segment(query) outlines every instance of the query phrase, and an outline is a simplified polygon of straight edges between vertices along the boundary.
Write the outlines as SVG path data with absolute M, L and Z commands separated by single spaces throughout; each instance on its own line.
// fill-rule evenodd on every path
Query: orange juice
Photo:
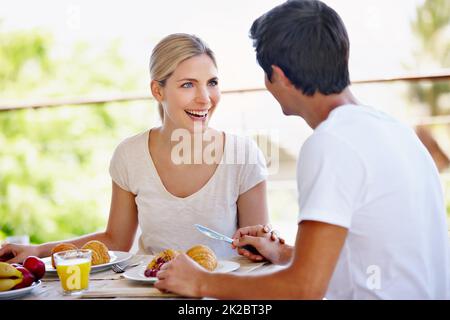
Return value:
M 88 288 L 89 282 L 89 277 L 91 266 L 90 259 L 80 258 L 76 258 L 74 259 L 70 259 L 60 262 L 57 266 L 57 273 L 61 282 L 62 287 L 65 292 L 84 290 Z

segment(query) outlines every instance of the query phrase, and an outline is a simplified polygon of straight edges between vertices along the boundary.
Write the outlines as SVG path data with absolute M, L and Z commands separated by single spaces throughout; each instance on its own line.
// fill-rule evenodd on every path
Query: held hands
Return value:
M 21 263 L 29 256 L 40 256 L 38 251 L 37 246 L 31 245 L 23 245 L 15 244 L 5 243 L 0 246 L 0 261 L 11 263 Z
M 199 297 L 203 296 L 209 282 L 208 277 L 212 274 L 204 269 L 184 253 L 178 255 L 172 260 L 164 264 L 161 269 L 157 274 L 158 281 L 153 286 L 163 292 L 171 292 L 190 297 Z M 285 241 L 277 236 L 276 232 L 271 229 L 270 225 L 258 225 L 239 229 L 234 235 L 233 248 L 238 248 L 239 254 L 243 255 L 254 261 L 261 261 L 266 259 L 274 263 L 278 262 L 281 250 L 280 247 L 284 245 Z M 254 246 L 261 255 L 253 254 L 247 250 L 238 247 L 248 244 Z
M 258 225 L 254 226 L 251 226 L 238 229 L 233 236 L 234 241 L 232 245 L 233 250 L 237 248 L 238 253 L 248 258 L 253 261 L 262 261 L 266 259 L 273 263 L 278 263 L 281 247 L 285 243 L 284 239 L 278 237 L 276 231 L 272 230 L 270 225 Z M 243 248 L 244 245 L 250 245 L 256 248 L 260 254 L 255 254 Z

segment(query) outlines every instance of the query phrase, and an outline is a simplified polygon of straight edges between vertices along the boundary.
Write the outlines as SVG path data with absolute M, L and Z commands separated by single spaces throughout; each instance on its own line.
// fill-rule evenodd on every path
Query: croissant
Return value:
M 81 248 L 84 249 L 88 249 L 92 250 L 91 263 L 92 265 L 96 265 L 103 264 L 110 262 L 110 258 L 108 250 L 108 248 L 105 244 L 100 241 L 94 240 L 92 240 L 88 242 Z
M 188 250 L 188 251 L 185 253 L 200 265 L 209 271 L 212 271 L 216 269 L 218 263 L 217 260 L 215 253 L 209 247 L 202 245 L 196 245 Z
M 157 272 L 160 270 L 162 265 L 167 262 L 174 259 L 180 252 L 176 250 L 171 249 L 167 249 L 157 254 L 147 266 L 145 273 L 146 277 L 156 277 Z
M 74 250 L 78 249 L 74 244 L 70 243 L 61 243 L 52 248 L 51 253 L 51 261 L 53 268 L 56 268 L 56 265 L 54 259 L 54 255 L 55 253 L 70 250 Z

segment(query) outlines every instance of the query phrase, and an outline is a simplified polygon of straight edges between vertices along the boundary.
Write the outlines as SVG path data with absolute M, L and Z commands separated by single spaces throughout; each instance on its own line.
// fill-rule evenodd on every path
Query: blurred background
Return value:
M 150 99 L 148 66 L 151 49 L 160 39 L 170 33 L 181 32 L 196 34 L 210 45 L 218 59 L 222 101 L 210 124 L 217 129 L 253 136 L 265 152 L 270 169 L 268 186 L 271 222 L 289 242 L 294 243 L 298 207 L 296 202 L 295 165 L 300 147 L 312 131 L 301 118 L 284 116 L 274 98 L 264 90 L 263 72 L 257 64 L 248 31 L 254 19 L 283 1 L 270 0 L 188 1 L 169 0 L 160 1 L 6 1 L 0 0 L 0 241 L 8 237 L 26 235 L 32 244 L 67 238 L 104 229 L 108 218 L 111 192 L 111 180 L 108 172 L 109 162 L 116 145 L 125 138 L 160 124 L 156 104 Z M 347 27 L 351 43 L 350 66 L 352 89 L 360 101 L 391 114 L 414 127 L 438 165 L 446 194 L 447 208 L 450 213 L 449 164 L 450 140 L 450 0 L 324 0 L 341 15 Z

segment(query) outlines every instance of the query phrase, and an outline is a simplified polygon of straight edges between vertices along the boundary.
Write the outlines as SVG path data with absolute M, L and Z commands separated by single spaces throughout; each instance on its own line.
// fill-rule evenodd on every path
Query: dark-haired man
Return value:
M 286 268 L 274 273 L 247 277 L 225 274 L 212 274 L 204 271 L 183 254 L 179 256 L 159 273 L 156 287 L 190 296 L 206 296 L 220 298 L 288 299 L 306 298 L 355 299 L 445 299 L 449 297 L 449 273 L 448 239 L 443 195 L 437 170 L 429 154 L 420 142 L 412 129 L 372 107 L 361 105 L 350 92 L 348 67 L 349 41 L 345 27 L 337 13 L 320 1 L 301 0 L 287 2 L 271 10 L 253 23 L 251 33 L 258 60 L 266 75 L 266 87 L 280 104 L 284 114 L 301 116 L 314 130 L 301 149 L 298 161 L 297 176 L 299 199 L 298 231 L 295 248 L 271 239 L 258 226 L 239 229 L 236 236 L 235 246 L 254 245 L 264 257 L 276 264 L 288 264 Z M 256 260 L 258 256 L 239 248 L 240 253 Z

